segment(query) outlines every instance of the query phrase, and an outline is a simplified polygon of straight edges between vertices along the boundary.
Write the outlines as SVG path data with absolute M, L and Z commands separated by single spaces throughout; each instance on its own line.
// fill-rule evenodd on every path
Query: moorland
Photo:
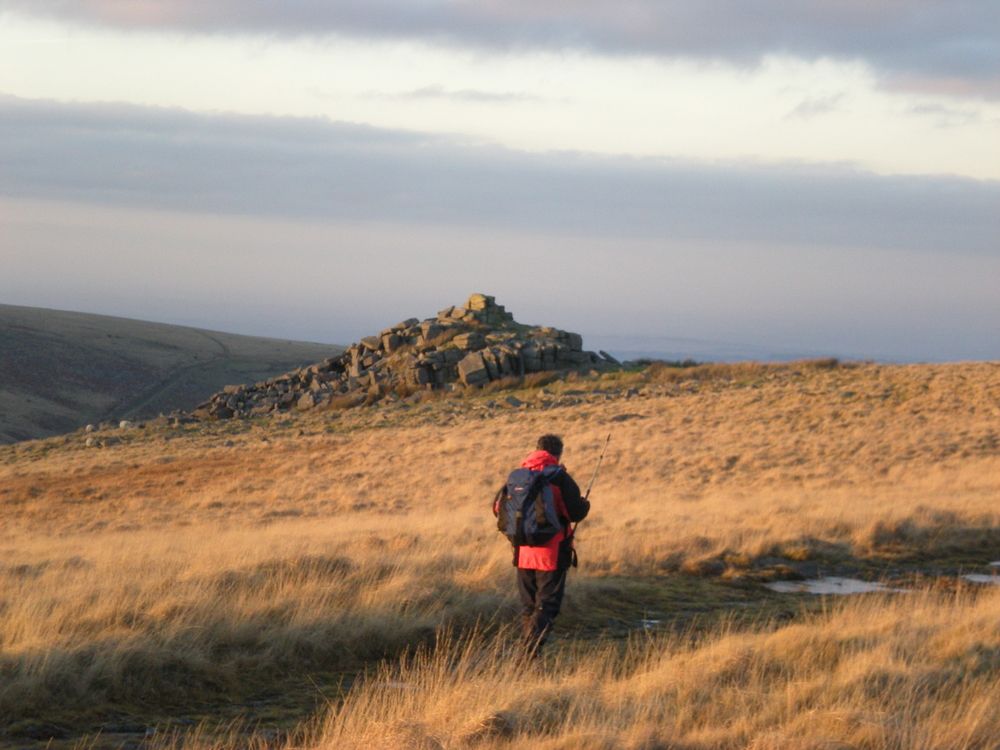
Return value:
M 828 361 L 649 368 L 499 381 L 487 386 L 376 405 L 212 422 L 165 421 L 27 441 L 0 448 L 0 744 L 11 747 L 93 747 L 512 748 L 991 748 L 1000 746 L 1000 588 L 961 577 L 988 574 L 1000 555 L 1000 364 L 882 365 Z M 510 657 L 515 599 L 509 547 L 496 531 L 489 507 L 494 490 L 544 431 L 563 435 L 568 469 L 586 482 L 608 433 L 612 436 L 588 518 L 578 529 L 580 559 L 542 669 L 525 669 Z M 843 597 L 777 593 L 773 581 L 826 575 L 885 582 L 882 592 Z
M 146 418 L 180 409 L 190 410 L 225 384 L 258 381 L 341 352 L 344 347 L 241 335 L 109 316 L 0 304 L 0 444 L 59 435 L 90 423 Z

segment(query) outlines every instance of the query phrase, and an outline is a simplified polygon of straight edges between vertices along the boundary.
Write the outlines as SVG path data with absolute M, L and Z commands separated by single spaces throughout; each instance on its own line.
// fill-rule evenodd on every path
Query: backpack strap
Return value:
M 507 495 L 507 486 L 506 481 L 498 490 L 494 496 L 492 504 L 492 509 L 494 517 L 498 517 L 499 513 L 499 505 L 503 502 Z

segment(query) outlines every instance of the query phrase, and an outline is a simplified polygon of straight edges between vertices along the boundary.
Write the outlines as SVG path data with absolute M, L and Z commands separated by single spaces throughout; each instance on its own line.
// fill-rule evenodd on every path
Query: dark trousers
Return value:
M 523 638 L 527 655 L 534 657 L 538 655 L 551 630 L 554 618 L 559 614 L 565 589 L 567 570 L 545 571 L 517 568 L 518 585 L 522 606 L 521 612 L 523 620 Z

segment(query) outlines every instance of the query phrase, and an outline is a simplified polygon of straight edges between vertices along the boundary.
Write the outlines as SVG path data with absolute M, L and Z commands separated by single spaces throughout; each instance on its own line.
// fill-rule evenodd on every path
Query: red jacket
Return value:
M 559 473 L 552 483 L 552 487 L 556 510 L 566 527 L 545 544 L 541 546 L 519 546 L 517 564 L 518 568 L 550 571 L 568 567 L 568 549 L 564 551 L 563 560 L 559 558 L 560 545 L 570 533 L 569 522 L 581 521 L 587 514 L 590 506 L 589 502 L 581 498 L 579 488 L 567 472 L 563 471 Z M 520 467 L 538 471 L 550 466 L 558 465 L 558 460 L 549 452 L 537 450 L 527 456 Z M 572 538 L 568 542 L 568 548 L 572 549 Z M 499 509 L 495 507 L 493 512 L 497 513 Z

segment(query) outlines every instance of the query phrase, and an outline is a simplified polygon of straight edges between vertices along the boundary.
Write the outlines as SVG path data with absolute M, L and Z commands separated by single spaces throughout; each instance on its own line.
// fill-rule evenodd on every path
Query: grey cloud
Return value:
M 982 113 L 977 109 L 950 107 L 935 103 L 915 105 L 908 108 L 910 113 L 934 118 L 936 126 L 944 128 L 962 126 L 981 121 Z
M 786 118 L 807 118 L 828 113 L 836 110 L 838 105 L 846 95 L 842 92 L 834 95 L 822 97 L 812 97 L 804 99 L 792 110 L 786 116 Z
M 13 197 L 45 198 L 191 211 L 326 219 L 416 222 L 515 229 L 582 235 L 807 243 L 998 254 L 1000 183 L 955 177 L 882 177 L 844 167 L 762 166 L 601 157 L 570 153 L 531 154 L 446 138 L 310 119 L 198 114 L 130 105 L 60 104 L 0 96 L 0 194 Z
M 363 3 L 332 0 L 158 0 L 154 3 L 123 0 L 0 0 L 0 9 L 13 8 L 35 13 L 49 13 L 128 28 L 168 27 L 201 32 L 243 32 L 293 34 L 336 33 L 376 37 L 405 38 L 498 48 L 590 49 L 613 53 L 640 53 L 722 59 L 753 65 L 765 54 L 786 52 L 810 58 L 866 59 L 888 76 L 886 81 L 898 87 L 947 90 L 957 94 L 996 97 L 1000 82 L 1000 5 L 992 0 L 692 0 L 551 0 L 494 0 L 487 2 L 460 2 L 453 0 L 371 0 Z

